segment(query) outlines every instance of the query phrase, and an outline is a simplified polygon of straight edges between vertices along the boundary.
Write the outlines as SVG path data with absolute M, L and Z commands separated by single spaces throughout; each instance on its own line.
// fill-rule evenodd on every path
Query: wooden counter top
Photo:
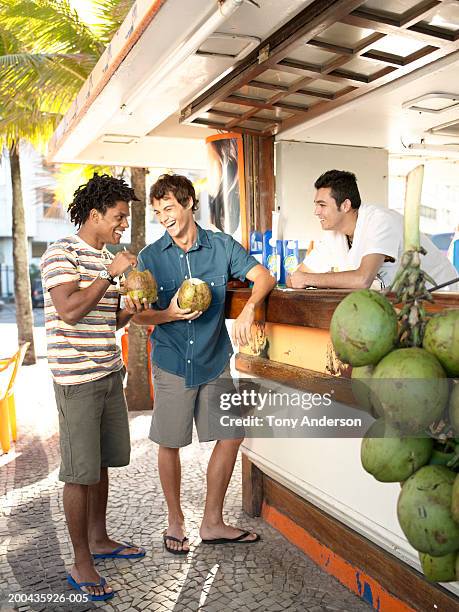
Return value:
M 278 323 L 311 327 L 322 329 L 329 329 L 331 318 L 335 309 L 342 299 L 352 291 L 333 289 L 328 290 L 320 289 L 301 290 L 281 289 L 274 289 L 269 296 L 265 305 L 264 321 L 272 323 Z M 251 289 L 228 289 L 226 300 L 226 318 L 235 319 L 240 313 L 251 293 Z M 437 292 L 435 298 L 435 304 L 427 304 L 427 310 L 432 313 L 451 308 L 459 308 L 459 293 L 445 292 Z M 256 318 L 263 320 L 263 312 L 258 312 Z

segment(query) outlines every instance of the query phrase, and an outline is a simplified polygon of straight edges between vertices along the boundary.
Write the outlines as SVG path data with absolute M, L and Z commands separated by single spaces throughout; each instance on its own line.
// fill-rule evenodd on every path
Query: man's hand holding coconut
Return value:
M 177 321 L 181 320 L 188 321 L 194 320 L 201 316 L 203 311 L 199 310 L 193 310 L 189 307 L 181 308 L 179 304 L 179 297 L 181 289 L 179 289 L 175 294 L 172 299 L 167 310 L 169 314 L 171 321 Z
M 157 286 L 156 281 L 149 271 L 140 272 L 136 269 L 131 271 L 126 280 L 124 288 L 125 294 L 125 309 L 132 315 L 145 309 L 149 309 L 152 303 L 157 302 Z M 137 265 L 137 258 L 134 264 Z
M 164 546 L 171 554 L 188 554 L 189 545 L 180 498 L 181 467 L 179 449 L 191 443 L 194 420 L 200 442 L 214 441 L 215 445 L 207 470 L 207 491 L 200 535 L 204 544 L 252 543 L 260 539 L 256 533 L 225 524 L 222 517 L 223 503 L 239 448 L 245 434 L 243 427 L 221 427 L 220 397 L 223 392 L 231 394 L 234 390 L 229 364 L 233 349 L 225 324 L 225 298 L 227 281 L 231 278 L 248 279 L 254 283 L 251 297 L 233 326 L 233 338 L 236 344 L 247 344 L 250 340 L 255 307 L 261 304 L 276 283 L 269 273 L 230 236 L 224 233 L 205 230 L 196 224 L 193 215 L 198 205 L 192 183 L 185 177 L 177 175 L 162 175 L 151 189 L 150 197 L 155 215 L 166 231 L 161 238 L 141 251 L 138 258 L 138 270 L 149 270 L 157 282 L 158 300 L 150 309 L 135 315 L 136 324 L 155 325 L 151 340 L 152 346 L 151 355 L 155 402 L 150 438 L 159 445 L 158 460 L 160 478 L 168 508 L 168 523 L 163 535 Z

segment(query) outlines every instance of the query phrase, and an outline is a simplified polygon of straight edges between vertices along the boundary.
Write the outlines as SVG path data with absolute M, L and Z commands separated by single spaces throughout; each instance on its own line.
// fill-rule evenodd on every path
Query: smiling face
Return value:
M 155 215 L 159 222 L 166 230 L 173 239 L 184 238 L 194 225 L 193 213 L 192 211 L 193 201 L 190 196 L 187 206 L 182 206 L 171 192 L 168 192 L 161 200 L 153 199 L 152 203 Z
M 331 194 L 331 187 L 324 187 L 317 190 L 314 201 L 314 214 L 319 218 L 322 229 L 329 230 L 340 231 L 345 223 L 346 216 L 352 207 L 349 199 L 344 200 L 339 209 L 335 199 Z
M 114 206 L 109 207 L 104 214 L 94 209 L 91 212 L 91 218 L 96 224 L 97 238 L 105 244 L 119 244 L 124 231 L 129 227 L 128 218 L 130 214 L 129 204 L 124 201 L 117 201 Z

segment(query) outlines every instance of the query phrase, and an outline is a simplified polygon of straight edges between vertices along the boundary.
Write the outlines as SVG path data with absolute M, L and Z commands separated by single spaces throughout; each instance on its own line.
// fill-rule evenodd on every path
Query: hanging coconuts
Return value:
M 209 308 L 212 298 L 212 294 L 210 289 L 206 282 L 197 278 L 191 278 L 183 282 L 179 290 L 178 297 L 178 304 L 180 308 L 185 309 L 189 308 L 192 312 L 197 311 L 205 312 Z
M 445 582 L 459 579 L 459 441 L 459 381 L 451 384 L 447 377 L 459 377 L 459 309 L 453 309 L 430 317 L 424 308 L 426 301 L 433 301 L 432 293 L 427 290 L 425 283 L 436 284 L 421 268 L 423 249 L 420 244 L 419 212 L 423 175 L 423 165 L 409 173 L 406 186 L 404 248 L 401 264 L 390 290 L 395 294 L 394 303 L 401 306 L 396 311 L 385 296 L 369 290 L 356 291 L 348 295 L 339 305 L 332 318 L 330 333 L 335 351 L 342 361 L 353 366 L 352 385 L 355 398 L 364 409 L 382 417 L 369 430 L 361 444 L 361 459 L 364 469 L 381 482 L 403 481 L 397 508 L 399 523 L 409 543 L 419 552 L 422 568 L 428 580 Z
M 459 377 L 459 310 L 449 310 L 435 315 L 427 322 L 423 342 L 423 347 L 437 357 L 449 376 L 454 377 Z
M 428 462 L 432 452 L 433 440 L 427 437 L 421 438 L 401 437 L 397 429 L 387 423 L 382 419 L 378 419 L 370 428 L 362 441 L 361 450 L 361 459 L 364 469 L 375 477 L 380 482 L 399 482 L 407 479 Z
M 157 283 L 150 271 L 148 270 L 141 272 L 134 268 L 127 277 L 124 288 L 127 294 L 133 300 L 138 299 L 140 303 L 145 299 L 150 304 L 157 301 Z
M 457 475 L 454 481 L 453 486 L 452 493 L 451 508 L 451 512 L 454 520 L 459 523 L 459 475 Z
M 414 434 L 427 427 L 434 421 L 440 418 L 448 401 L 448 382 L 444 371 L 435 356 L 420 348 L 405 348 L 394 350 L 382 359 L 376 367 L 372 379 L 372 389 L 377 398 L 387 420 L 399 428 L 402 432 Z
M 375 291 L 365 289 L 353 292 L 343 299 L 336 309 L 332 317 L 330 328 L 331 339 L 336 353 L 341 360 L 353 366 L 375 365 L 385 355 L 394 348 L 397 337 L 397 318 L 393 306 L 386 297 Z
M 434 557 L 426 553 L 419 553 L 419 556 L 423 572 L 428 580 L 432 582 L 443 582 L 456 581 L 456 565 L 459 558 L 456 552 L 454 552 L 440 557 Z
M 453 385 L 453 389 L 450 396 L 449 411 L 449 421 L 453 431 L 453 435 L 455 438 L 459 438 L 459 382 L 457 382 Z
M 382 409 L 379 405 L 379 402 L 371 387 L 372 378 L 374 371 L 374 365 L 369 365 L 370 366 L 353 367 L 351 375 L 352 385 L 352 392 L 359 407 L 363 409 L 376 418 L 383 415 Z
M 451 511 L 453 485 L 455 478 L 455 474 L 445 466 L 429 465 L 421 468 L 404 483 L 400 493 L 397 509 L 398 520 L 405 535 L 412 546 L 417 550 L 435 557 L 443 556 L 459 550 L 459 524 L 454 521 Z

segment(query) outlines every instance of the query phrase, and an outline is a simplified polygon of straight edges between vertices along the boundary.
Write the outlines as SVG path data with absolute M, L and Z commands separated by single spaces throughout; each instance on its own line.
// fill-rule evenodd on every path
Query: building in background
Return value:
M 459 160 L 435 158 L 422 160 L 425 170 L 420 211 L 420 227 L 423 232 L 431 236 L 444 235 L 446 240 L 444 245 L 437 244 L 443 251 L 447 251 L 454 229 L 459 223 L 459 177 L 458 168 Z M 389 206 L 403 214 L 406 174 L 421 162 L 419 158 L 406 156 L 390 155 L 389 160 Z M 450 236 L 449 241 L 445 236 Z
M 22 191 L 26 216 L 26 222 L 29 250 L 29 259 L 31 266 L 31 276 L 37 275 L 39 259 L 50 243 L 71 230 L 71 225 L 64 209 L 61 204 L 57 202 L 54 194 L 56 185 L 55 166 L 44 162 L 43 156 L 39 153 L 28 143 L 22 143 L 20 152 Z M 12 222 L 12 194 L 8 151 L 4 150 L 1 158 L 0 171 L 0 297 L 5 298 L 12 297 L 14 290 Z

